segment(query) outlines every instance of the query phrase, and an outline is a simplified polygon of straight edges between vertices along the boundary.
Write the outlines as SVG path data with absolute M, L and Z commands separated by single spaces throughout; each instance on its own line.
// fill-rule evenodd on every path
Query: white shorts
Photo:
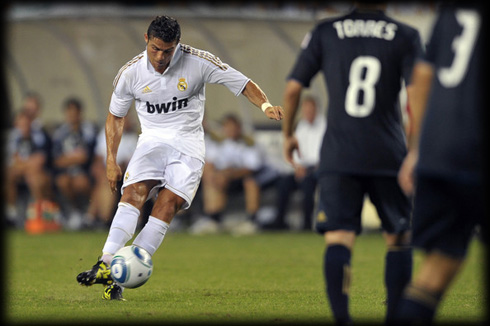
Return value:
M 160 188 L 164 187 L 171 191 L 182 198 L 186 201 L 182 208 L 185 209 L 189 208 L 199 186 L 203 171 L 204 163 L 200 160 L 182 153 L 170 146 L 160 142 L 148 141 L 140 138 L 134 153 L 128 165 L 121 190 L 121 194 L 126 186 L 145 180 L 157 180 L 161 182 L 151 189 L 147 199 L 156 198 Z

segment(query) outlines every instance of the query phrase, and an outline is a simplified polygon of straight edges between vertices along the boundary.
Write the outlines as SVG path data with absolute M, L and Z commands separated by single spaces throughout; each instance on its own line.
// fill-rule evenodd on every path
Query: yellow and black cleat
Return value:
M 126 301 L 123 297 L 122 295 L 123 289 L 118 285 L 116 283 L 106 286 L 102 295 L 102 298 L 106 300 L 117 300 Z
M 83 272 L 77 275 L 77 280 L 80 285 L 89 286 L 96 284 L 109 285 L 113 284 L 113 280 L 111 276 L 110 269 L 102 260 L 98 260 L 96 264 L 89 270 Z

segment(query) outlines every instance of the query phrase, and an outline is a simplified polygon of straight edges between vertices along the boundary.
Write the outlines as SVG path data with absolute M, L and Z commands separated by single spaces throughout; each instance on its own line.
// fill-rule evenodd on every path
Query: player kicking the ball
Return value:
M 172 219 L 179 210 L 189 208 L 199 185 L 203 171 L 205 147 L 202 123 L 204 113 L 205 83 L 223 84 L 237 96 L 243 94 L 251 103 L 260 108 L 269 119 L 282 120 L 283 108 L 270 104 L 265 93 L 251 80 L 210 53 L 180 43 L 181 30 L 177 21 L 171 17 L 159 16 L 152 21 L 145 36 L 146 49 L 122 67 L 114 80 L 114 88 L 105 127 L 107 147 L 107 177 L 112 191 L 117 192 L 116 184 L 122 177 L 121 169 L 115 161 L 123 129 L 124 119 L 134 99 L 142 131 L 135 151 L 126 171 L 121 191 L 122 195 L 100 258 L 92 268 L 78 275 L 77 280 L 81 285 L 90 286 L 97 283 L 105 285 L 103 299 L 122 299 L 122 288 L 114 283 L 110 275 L 110 265 L 113 255 L 133 237 L 141 209 L 147 200 L 157 197 L 147 223 L 132 243 L 153 255 L 162 242 Z

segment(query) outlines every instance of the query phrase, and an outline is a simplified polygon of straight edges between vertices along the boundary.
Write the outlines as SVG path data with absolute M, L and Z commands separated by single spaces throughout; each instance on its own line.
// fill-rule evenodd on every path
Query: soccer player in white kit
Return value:
M 237 96 L 243 94 L 251 103 L 260 108 L 269 119 L 281 120 L 284 114 L 281 107 L 270 105 L 266 95 L 257 84 L 210 53 L 180 43 L 180 26 L 174 18 L 159 15 L 151 23 L 145 36 L 146 50 L 132 59 L 121 68 L 114 81 L 114 88 L 105 125 L 107 149 L 107 177 L 112 191 L 117 192 L 116 184 L 122 177 L 122 172 L 115 160 L 123 129 L 124 119 L 133 101 L 141 124 L 141 132 L 136 149 L 125 173 L 121 191 L 122 195 L 100 258 L 92 268 L 77 275 L 77 281 L 82 285 L 89 286 L 96 283 L 105 285 L 103 299 L 122 299 L 122 288 L 113 281 L 110 275 L 110 265 L 113 255 L 133 237 L 141 209 L 147 200 L 157 197 L 147 223 L 132 243 L 153 255 L 162 242 L 171 221 L 179 210 L 189 208 L 199 185 L 203 170 L 205 149 L 202 122 L 204 113 L 205 83 L 223 84 Z

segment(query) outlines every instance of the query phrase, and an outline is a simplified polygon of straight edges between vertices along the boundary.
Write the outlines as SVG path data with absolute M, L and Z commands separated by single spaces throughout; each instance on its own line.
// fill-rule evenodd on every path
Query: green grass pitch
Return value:
M 101 300 L 103 286 L 81 287 L 76 281 L 76 275 L 94 264 L 106 238 L 106 232 L 65 232 L 32 236 L 20 231 L 5 231 L 5 267 L 4 320 L 11 324 L 36 322 L 55 323 L 90 323 L 107 322 L 112 323 L 139 322 L 198 322 L 220 324 L 239 322 L 277 324 L 298 323 L 333 323 L 332 315 L 325 297 L 322 268 L 324 246 L 322 237 L 314 233 L 263 233 L 251 236 L 237 237 L 226 235 L 193 236 L 183 233 L 168 233 L 163 244 L 154 256 L 154 273 L 145 285 L 137 289 L 128 289 L 124 292 L 125 302 Z M 384 242 L 380 233 L 368 233 L 358 237 L 353 255 L 350 309 L 355 322 L 382 323 L 385 311 L 383 278 L 384 258 Z M 467 263 L 440 307 L 436 322 L 477 322 L 486 319 L 484 301 L 486 290 L 484 280 L 483 247 L 476 239 L 472 244 Z M 420 263 L 421 256 L 418 252 L 415 256 L 415 272 Z

